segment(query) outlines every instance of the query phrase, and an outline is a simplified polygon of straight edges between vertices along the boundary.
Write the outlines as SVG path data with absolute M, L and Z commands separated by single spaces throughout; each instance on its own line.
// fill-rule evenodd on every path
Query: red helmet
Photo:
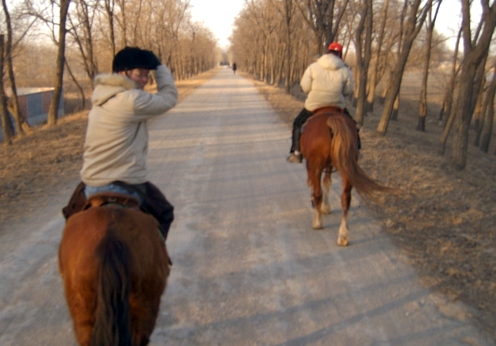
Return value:
M 332 42 L 328 47 L 328 52 L 337 52 L 340 57 L 342 56 L 343 50 L 343 46 L 340 44 L 336 42 Z

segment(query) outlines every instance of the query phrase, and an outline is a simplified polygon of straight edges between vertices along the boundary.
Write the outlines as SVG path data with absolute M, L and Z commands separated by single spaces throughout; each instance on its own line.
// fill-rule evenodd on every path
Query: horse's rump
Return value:
M 311 189 L 312 203 L 315 208 L 314 218 L 312 223 L 313 229 L 322 229 L 321 213 L 330 213 L 328 195 L 331 183 L 331 173 L 333 166 L 339 171 L 343 186 L 341 196 L 342 215 L 338 238 L 338 245 L 344 246 L 348 245 L 348 231 L 347 220 L 351 199 L 351 191 L 354 186 L 360 195 L 373 199 L 377 198 L 377 192 L 384 192 L 392 190 L 379 184 L 365 173 L 358 164 L 358 136 L 354 120 L 342 111 L 333 109 L 324 109 L 319 111 L 309 118 L 302 133 L 300 145 L 302 154 L 306 161 L 307 175 L 307 183 Z
M 59 250 L 59 267 L 64 283 L 66 297 L 78 341 L 82 345 L 89 345 L 92 338 L 93 344 L 106 345 L 137 345 L 147 341 L 153 330 L 158 312 L 161 296 L 164 290 L 169 272 L 168 257 L 164 242 L 160 238 L 157 221 L 151 216 L 140 211 L 117 207 L 93 207 L 69 217 L 65 228 Z
M 373 199 L 377 198 L 377 193 L 389 192 L 393 192 L 393 190 L 380 184 L 376 181 L 368 176 L 358 164 L 358 158 L 359 154 L 358 147 L 358 137 L 355 124 L 353 120 L 343 114 L 339 117 L 335 116 L 330 116 L 326 122 L 331 131 L 332 141 L 332 162 L 339 172 L 347 178 L 360 195 Z

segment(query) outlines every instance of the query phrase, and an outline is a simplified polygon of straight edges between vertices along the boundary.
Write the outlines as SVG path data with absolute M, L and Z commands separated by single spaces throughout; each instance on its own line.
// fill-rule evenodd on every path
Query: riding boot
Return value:
M 361 139 L 359 134 L 360 128 L 357 128 L 357 138 L 358 148 L 360 151 L 361 147 Z
M 66 220 L 71 216 L 76 213 L 81 211 L 85 205 L 87 200 L 84 193 L 85 185 L 83 182 L 80 182 L 75 189 L 69 200 L 68 204 L 62 210 L 65 220 Z
M 300 152 L 300 143 L 301 127 L 296 124 L 295 125 L 293 128 L 292 135 L 292 143 L 290 153 L 296 152 Z
M 171 224 L 174 219 L 174 208 L 168 201 L 165 196 L 156 186 L 149 182 L 145 183 L 146 188 L 146 192 L 145 201 L 143 204 L 142 208 L 148 212 L 158 220 L 160 231 L 163 236 L 164 240 L 166 240 Z

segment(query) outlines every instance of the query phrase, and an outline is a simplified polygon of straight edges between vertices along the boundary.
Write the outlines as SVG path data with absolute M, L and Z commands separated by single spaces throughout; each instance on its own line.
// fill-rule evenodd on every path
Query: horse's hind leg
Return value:
M 332 167 L 329 167 L 325 172 L 323 182 L 323 196 L 321 208 L 321 212 L 324 214 L 329 214 L 331 213 L 329 201 L 329 194 L 331 183 L 331 173 Z
M 342 177 L 343 183 L 343 189 L 341 197 L 342 213 L 341 226 L 340 224 L 338 239 L 337 243 L 341 246 L 345 246 L 348 245 L 349 236 L 348 233 L 347 221 L 349 208 L 350 207 L 352 186 L 348 180 Z
M 320 184 L 321 176 L 321 171 L 317 170 L 312 170 L 308 169 L 308 184 L 311 190 L 312 200 L 313 205 L 315 210 L 314 217 L 312 223 L 312 227 L 315 229 L 322 229 L 321 215 L 322 197 L 323 199 L 322 193 L 321 182 Z

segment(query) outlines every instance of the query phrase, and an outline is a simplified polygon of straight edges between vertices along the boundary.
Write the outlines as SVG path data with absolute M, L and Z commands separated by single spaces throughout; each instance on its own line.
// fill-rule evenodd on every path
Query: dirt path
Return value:
M 350 215 L 351 247 L 341 249 L 335 245 L 339 215 L 336 183 L 332 199 L 335 214 L 326 218 L 323 232 L 310 230 L 311 213 L 303 166 L 287 164 L 284 159 L 289 141 L 289 128 L 247 81 L 227 70 L 220 70 L 219 74 L 188 97 L 171 112 L 153 123 L 151 135 L 149 163 L 152 181 L 162 188 L 176 207 L 176 220 L 173 225 L 168 246 L 175 263 L 151 344 L 238 345 L 257 343 L 278 345 L 327 344 L 409 344 L 414 345 L 465 344 L 494 345 L 493 340 L 486 337 L 475 325 L 469 308 L 419 284 L 419 277 L 406 261 L 362 202 L 355 197 Z M 20 205 L 33 207 L 31 213 L 2 224 L 0 236 L 1 256 L 2 309 L 0 323 L 0 345 L 70 345 L 72 336 L 56 268 L 56 252 L 62 224 L 59 209 L 70 192 L 75 179 L 73 175 L 49 191 L 44 203 L 38 198 Z

